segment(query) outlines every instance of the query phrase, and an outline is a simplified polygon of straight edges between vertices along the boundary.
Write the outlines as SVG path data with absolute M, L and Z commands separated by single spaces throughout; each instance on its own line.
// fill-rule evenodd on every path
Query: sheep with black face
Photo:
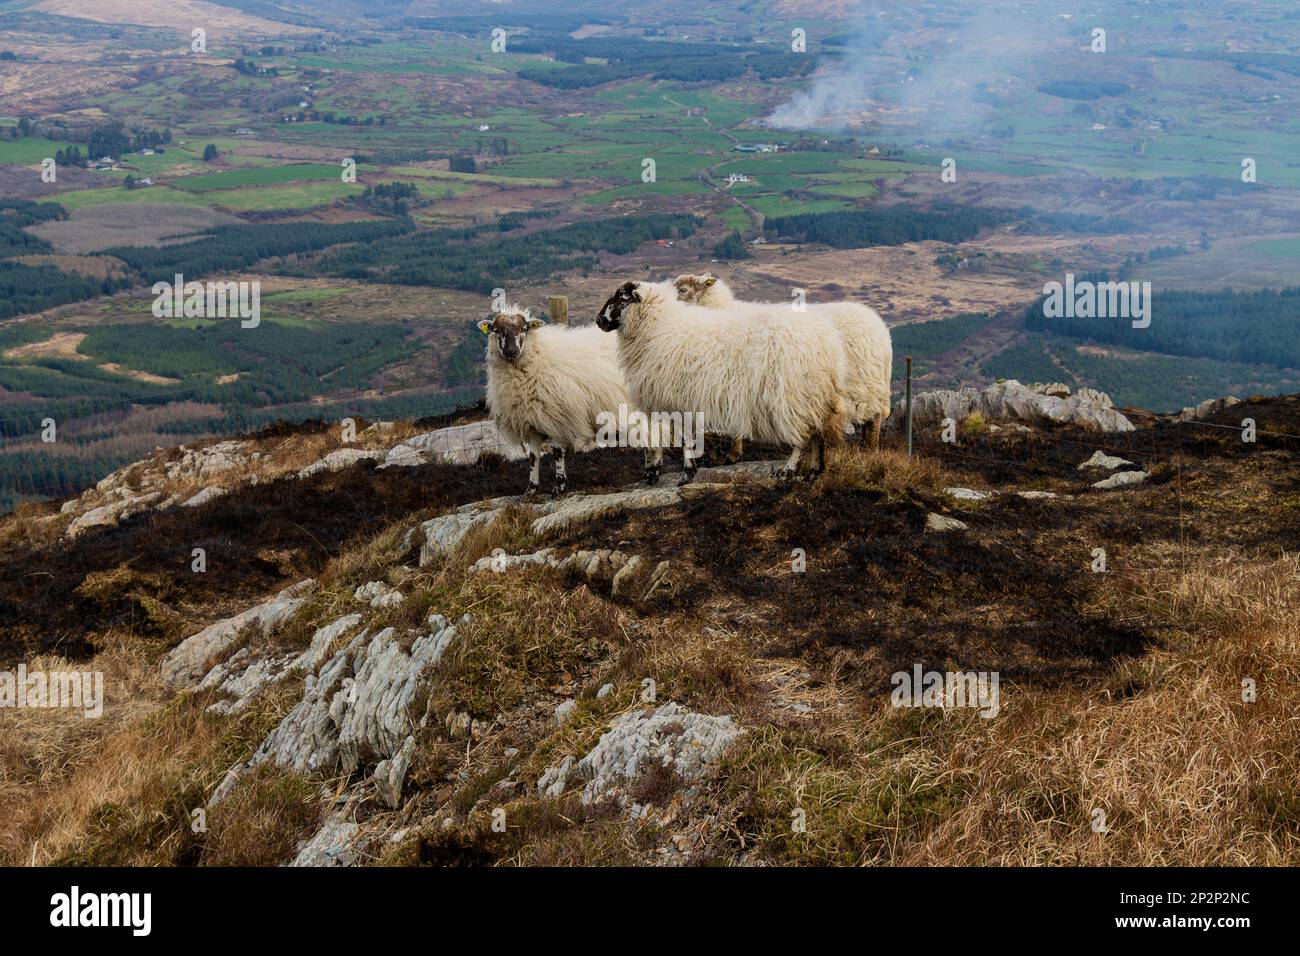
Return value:
M 592 446 L 599 428 L 598 415 L 616 415 L 620 406 L 628 402 L 627 390 L 619 367 L 616 344 L 594 327 L 550 326 L 526 309 L 510 305 L 478 322 L 478 329 L 488 337 L 486 402 L 497 429 L 508 441 L 524 445 L 530 461 L 529 495 L 539 490 L 541 460 L 548 449 L 555 455 L 555 494 L 563 493 L 567 488 L 566 450 Z
M 680 302 L 673 283 L 625 282 L 606 302 L 596 322 L 604 331 L 617 332 L 619 359 L 634 407 L 646 414 L 701 414 L 707 430 L 794 448 L 781 474 L 793 478 L 807 449 L 807 471 L 814 477 L 824 469 L 824 444 L 841 441 L 848 415 L 842 398 L 846 358 L 838 334 L 829 322 L 805 322 L 784 305 L 741 310 L 709 309 Z M 657 482 L 663 455 L 662 443 L 646 451 L 646 481 Z M 697 468 L 688 448 L 684 448 L 684 481 L 689 481 Z

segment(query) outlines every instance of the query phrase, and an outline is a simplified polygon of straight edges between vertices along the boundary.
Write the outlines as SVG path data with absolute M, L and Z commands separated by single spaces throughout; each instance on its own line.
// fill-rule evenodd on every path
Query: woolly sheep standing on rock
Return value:
M 488 336 L 486 402 L 496 427 L 508 441 L 526 446 L 530 464 L 529 495 L 539 490 L 541 459 L 548 447 L 555 455 L 555 494 L 563 493 L 567 486 L 565 451 L 592 445 L 599 426 L 596 416 L 617 414 L 620 405 L 628 403 L 628 394 L 618 362 L 617 344 L 593 326 L 571 328 L 545 325 L 544 320 L 517 306 L 510 306 L 478 323 L 479 330 Z
M 864 444 L 868 441 L 866 424 L 870 423 L 872 447 L 878 450 L 882 425 L 890 413 L 892 366 L 892 344 L 888 327 L 874 310 L 856 302 L 842 301 L 830 303 L 809 303 L 807 313 L 830 320 L 840 335 L 846 354 L 845 400 L 849 417 Z M 673 281 L 679 300 L 713 309 L 747 306 L 769 308 L 769 304 L 739 302 L 727 284 L 710 273 L 701 275 L 683 274 Z M 730 458 L 739 459 L 743 445 L 738 438 L 733 445 Z
M 628 282 L 621 285 L 602 307 L 596 324 L 606 331 L 617 331 L 619 358 L 634 408 L 645 414 L 701 414 L 705 428 L 738 437 L 794 446 L 780 476 L 793 478 L 805 450 L 809 450 L 808 471 L 813 478 L 824 470 L 824 443 L 842 441 L 847 415 L 842 397 L 845 374 L 844 348 L 830 323 L 806 323 L 783 307 L 744 310 L 708 309 L 678 301 L 673 283 Z M 646 480 L 653 485 L 658 480 L 663 454 L 661 442 L 646 451 Z M 685 446 L 683 484 L 693 478 L 697 465 Z

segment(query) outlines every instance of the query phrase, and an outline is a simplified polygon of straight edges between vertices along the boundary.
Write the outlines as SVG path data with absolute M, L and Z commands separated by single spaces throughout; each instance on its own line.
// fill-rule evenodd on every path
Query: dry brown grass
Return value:
M 63 712 L 34 710 L 7 712 L 0 720 L 0 865 L 45 864 L 59 862 L 104 865 L 152 865 L 197 862 L 203 849 L 202 837 L 191 832 L 190 818 L 233 763 L 243 758 L 293 702 L 283 688 L 268 695 L 258 708 L 233 720 L 205 715 L 206 695 L 184 695 L 167 701 L 153 658 L 136 642 L 123 638 L 87 662 L 72 664 L 53 659 L 32 661 L 28 668 L 104 671 L 106 704 L 103 717 L 94 720 Z
M 887 704 L 842 708 L 802 724 L 779 723 L 758 729 L 730 758 L 726 791 L 738 846 L 778 861 L 830 864 L 971 865 L 1295 865 L 1300 859 L 1300 805 L 1293 790 L 1300 766 L 1300 623 L 1300 570 L 1294 557 L 1249 562 L 1195 557 L 1184 569 L 1165 555 L 1166 563 L 1114 582 L 1103 598 L 1113 612 L 1165 627 L 1170 645 L 1117 667 L 1106 681 L 1049 690 L 1002 685 L 1002 715 L 986 721 L 969 711 L 896 710 Z M 807 833 L 795 834 L 789 824 L 796 809 L 807 815 Z M 1258 700 L 1242 702 L 1242 679 L 1256 681 Z M 1105 813 L 1106 833 L 1093 832 L 1094 811 Z

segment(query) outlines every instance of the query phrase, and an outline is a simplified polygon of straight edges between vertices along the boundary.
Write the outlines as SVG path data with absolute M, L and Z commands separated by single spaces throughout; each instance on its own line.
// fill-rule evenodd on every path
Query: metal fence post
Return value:
M 908 355 L 906 359 L 906 431 L 907 453 L 910 458 L 913 452 L 913 421 L 912 398 L 912 356 Z

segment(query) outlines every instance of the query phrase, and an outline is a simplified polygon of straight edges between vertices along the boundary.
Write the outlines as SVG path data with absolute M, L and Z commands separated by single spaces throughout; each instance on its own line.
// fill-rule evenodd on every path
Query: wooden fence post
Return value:
M 550 319 L 552 323 L 560 325 L 568 325 L 568 296 L 549 296 L 549 309 Z

